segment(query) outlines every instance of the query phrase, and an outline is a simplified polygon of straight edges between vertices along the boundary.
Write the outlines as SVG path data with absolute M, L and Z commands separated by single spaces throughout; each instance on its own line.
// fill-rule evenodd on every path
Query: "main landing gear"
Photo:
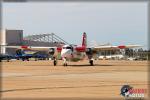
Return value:
M 94 59 L 90 59 L 89 62 L 91 66 L 95 65 L 92 63 L 94 63 Z
M 53 63 L 55 67 L 57 65 L 57 61 L 56 57 L 53 57 Z

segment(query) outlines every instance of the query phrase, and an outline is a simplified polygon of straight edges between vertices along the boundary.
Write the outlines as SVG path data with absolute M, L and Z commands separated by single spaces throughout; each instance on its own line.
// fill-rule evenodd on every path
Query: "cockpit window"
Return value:
M 71 47 L 63 47 L 63 49 L 71 49 Z
M 71 49 L 71 47 L 67 47 L 66 49 Z

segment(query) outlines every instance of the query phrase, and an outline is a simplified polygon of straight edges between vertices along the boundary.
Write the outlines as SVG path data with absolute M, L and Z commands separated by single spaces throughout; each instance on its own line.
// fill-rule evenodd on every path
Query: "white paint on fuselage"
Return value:
M 65 58 L 70 58 L 72 56 L 73 52 L 70 45 L 65 45 L 62 47 L 61 56 L 62 58 L 67 57 Z
M 83 59 L 84 59 L 86 55 L 85 52 L 80 52 L 76 51 L 75 47 L 76 49 L 76 46 L 72 47 L 74 46 L 67 45 L 65 45 L 62 47 L 61 56 L 63 59 L 65 57 L 70 60 L 76 59 L 80 59 L 78 60 Z

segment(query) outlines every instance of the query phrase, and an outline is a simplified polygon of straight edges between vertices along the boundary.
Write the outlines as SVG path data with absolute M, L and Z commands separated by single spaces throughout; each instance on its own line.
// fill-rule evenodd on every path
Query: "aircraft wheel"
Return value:
M 9 62 L 9 60 L 11 59 L 7 58 L 7 62 Z
M 57 64 L 57 61 L 54 60 L 53 64 L 54 62 L 54 66 L 58 65 Z
M 91 58 L 90 61 L 89 61 L 91 66 L 95 65 L 93 64 L 93 60 Z
M 65 63 L 64 66 L 67 66 L 67 63 Z
M 37 59 L 39 58 L 35 58 L 35 61 L 39 60 Z

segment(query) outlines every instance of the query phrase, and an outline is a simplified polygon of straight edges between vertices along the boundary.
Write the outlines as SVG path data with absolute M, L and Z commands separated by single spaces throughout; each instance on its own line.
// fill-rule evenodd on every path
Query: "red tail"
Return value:
M 87 36 L 85 32 L 83 33 L 82 46 L 85 47 L 87 46 Z

